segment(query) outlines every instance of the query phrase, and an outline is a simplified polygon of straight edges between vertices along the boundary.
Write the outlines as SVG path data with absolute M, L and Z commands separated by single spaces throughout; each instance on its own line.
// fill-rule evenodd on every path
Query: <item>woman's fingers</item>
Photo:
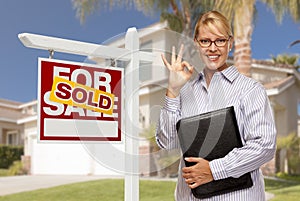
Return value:
M 176 51 L 175 46 L 172 46 L 172 50 L 171 61 L 171 65 L 174 65 L 176 63 L 181 63 L 183 54 L 184 47 L 183 43 L 180 48 L 179 52 L 176 59 Z
M 171 63 L 168 62 L 164 54 L 161 54 L 162 59 L 164 64 L 168 69 L 171 72 L 175 72 L 179 75 L 180 74 L 186 79 L 188 80 L 193 73 L 194 68 L 186 61 L 182 61 L 183 53 L 184 49 L 184 45 L 182 44 L 180 48 L 179 52 L 176 59 L 176 53 L 175 46 L 172 47 Z
M 187 61 L 183 61 L 181 64 L 182 67 L 186 67 L 191 74 L 192 74 L 194 69 L 192 65 L 190 65 Z
M 176 57 L 175 46 L 172 46 L 172 52 L 171 59 L 171 63 L 172 65 L 175 64 L 176 60 Z
M 180 63 L 182 60 L 183 53 L 184 47 L 184 45 L 182 44 L 179 51 L 177 58 L 177 60 L 176 61 Z
M 163 54 L 161 54 L 162 59 L 165 66 L 170 70 L 171 70 L 171 66 Z

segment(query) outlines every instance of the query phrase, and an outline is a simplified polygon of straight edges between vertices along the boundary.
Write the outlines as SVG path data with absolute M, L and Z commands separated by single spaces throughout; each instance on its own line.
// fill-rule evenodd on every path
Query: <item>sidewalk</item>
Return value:
M 100 175 L 102 176 L 97 175 L 89 176 L 81 175 L 83 176 L 77 175 L 29 175 L 31 176 L 26 175 L 26 176 L 1 177 L 0 178 L 0 196 L 17 193 L 26 191 L 30 191 L 40 189 L 53 187 L 61 185 L 82 182 L 102 179 L 123 178 L 119 176 L 106 176 Z M 171 180 L 176 182 L 176 179 L 152 178 L 145 178 L 141 177 L 141 179 L 146 180 Z M 269 200 L 274 197 L 274 195 L 266 192 L 266 200 Z
M 27 175 L 25 176 L 0 177 L 0 196 L 17 193 L 26 191 L 30 191 L 40 189 L 53 187 L 61 185 L 82 182 L 96 180 L 108 178 L 119 178 L 121 177 L 111 176 L 89 176 L 81 175 L 83 176 L 77 175 L 76 176 L 70 175 L 35 175 L 29 176 Z

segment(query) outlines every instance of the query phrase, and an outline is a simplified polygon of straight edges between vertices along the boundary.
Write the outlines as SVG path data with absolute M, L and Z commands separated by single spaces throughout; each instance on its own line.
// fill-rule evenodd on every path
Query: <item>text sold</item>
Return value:
M 110 115 L 113 113 L 114 98 L 114 94 L 113 94 L 93 88 L 56 76 L 55 75 L 53 82 L 52 89 L 50 95 L 50 100 L 56 102 L 69 105 L 71 106 L 75 106 L 98 112 L 104 113 Z

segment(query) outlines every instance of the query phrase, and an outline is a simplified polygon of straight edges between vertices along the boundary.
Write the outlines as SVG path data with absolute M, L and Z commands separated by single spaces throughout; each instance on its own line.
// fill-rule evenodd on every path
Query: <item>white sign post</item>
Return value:
M 138 91 L 139 83 L 139 53 L 138 55 L 139 43 L 138 34 L 135 28 L 130 28 L 127 32 L 125 39 L 125 48 L 131 50 L 131 58 L 129 63 L 125 71 L 125 96 L 126 98 L 125 111 L 126 116 L 125 121 L 126 121 L 125 126 L 126 135 L 125 142 L 125 201 L 132 201 L 139 200 L 139 178 L 138 174 L 139 170 L 139 162 L 136 156 L 140 155 L 139 154 L 139 144 L 135 142 L 135 139 L 138 139 L 138 135 L 139 113 L 139 95 Z
M 125 201 L 139 201 L 139 164 L 138 160 L 139 150 L 139 143 L 134 141 L 138 139 L 139 111 L 139 95 L 138 91 L 139 87 L 139 61 L 152 61 L 153 57 L 152 53 L 143 52 L 139 51 L 139 40 L 136 28 L 129 28 L 125 38 L 125 49 L 112 47 L 89 43 L 52 37 L 26 33 L 19 34 L 18 36 L 22 43 L 27 47 L 46 50 L 53 52 L 61 52 L 79 55 L 99 57 L 109 59 L 115 59 L 129 61 L 129 63 L 125 69 L 125 100 L 122 100 L 122 104 L 126 103 L 125 106 L 125 115 L 121 115 L 125 118 L 125 129 L 125 172 L 124 170 L 125 178 L 125 184 L 124 197 Z

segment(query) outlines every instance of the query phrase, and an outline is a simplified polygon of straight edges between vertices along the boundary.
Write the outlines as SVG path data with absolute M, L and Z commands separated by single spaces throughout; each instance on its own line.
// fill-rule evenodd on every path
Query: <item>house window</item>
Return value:
M 5 142 L 9 145 L 19 145 L 19 138 L 18 131 L 8 131 L 7 134 L 7 139 L 6 141 L 8 142 Z
M 147 81 L 152 79 L 152 62 L 143 62 L 141 61 L 139 65 L 139 80 L 142 82 Z
M 141 82 L 151 80 L 152 78 L 152 62 L 150 62 L 140 61 L 139 66 L 139 79 Z M 140 51 L 149 52 L 153 52 L 153 49 L 152 44 L 153 46 L 152 40 L 150 40 L 145 42 L 140 45 Z
M 36 104 L 32 106 L 33 114 L 36 114 L 37 112 L 37 104 Z

